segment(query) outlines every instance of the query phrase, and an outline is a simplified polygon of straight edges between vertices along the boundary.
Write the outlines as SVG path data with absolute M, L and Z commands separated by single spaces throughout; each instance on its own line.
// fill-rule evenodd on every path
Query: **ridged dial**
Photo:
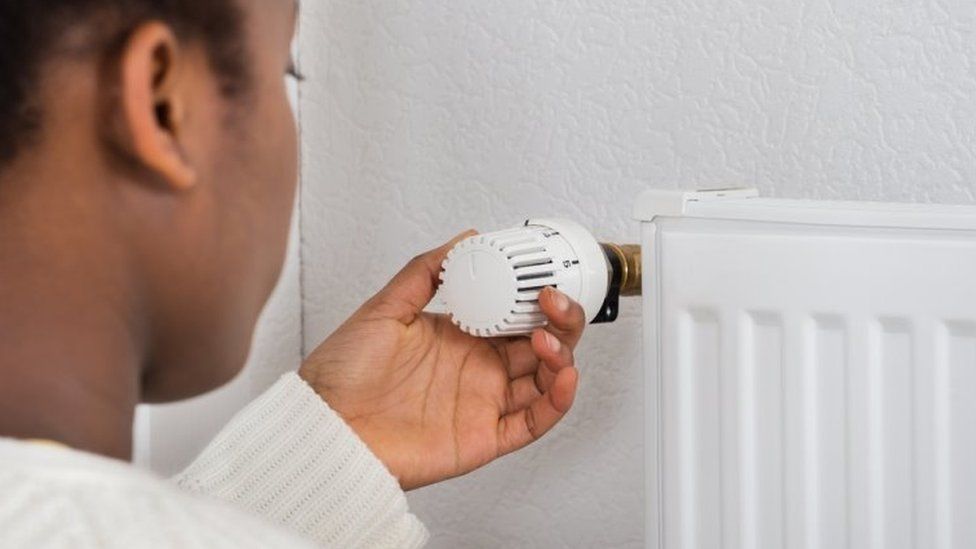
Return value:
M 440 295 L 455 324 L 469 334 L 481 337 L 509 336 L 527 334 L 547 323 L 539 305 L 540 290 L 547 286 L 554 286 L 576 300 L 580 298 L 583 268 L 578 255 L 573 246 L 560 231 L 548 226 L 528 224 L 522 227 L 474 236 L 459 243 L 448 255 L 441 274 L 442 285 Z M 606 271 L 605 263 L 597 267 Z

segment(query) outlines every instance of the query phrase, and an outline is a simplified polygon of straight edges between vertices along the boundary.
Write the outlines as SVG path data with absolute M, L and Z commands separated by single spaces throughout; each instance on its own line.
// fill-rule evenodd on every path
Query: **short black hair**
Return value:
M 64 49 L 63 37 L 77 29 L 87 29 L 97 43 L 85 45 L 96 48 L 94 53 L 106 60 L 119 51 L 135 28 L 146 21 L 157 20 L 169 24 L 180 38 L 200 40 L 207 49 L 211 66 L 220 79 L 222 93 L 228 97 L 241 93 L 247 84 L 243 14 L 236 0 L 0 0 L 0 168 L 11 161 L 42 127 L 43 112 L 35 100 L 42 65 Z

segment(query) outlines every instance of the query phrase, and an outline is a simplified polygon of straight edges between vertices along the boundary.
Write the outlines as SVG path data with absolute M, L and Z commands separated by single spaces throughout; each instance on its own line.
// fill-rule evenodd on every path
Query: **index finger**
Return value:
M 586 315 L 581 305 L 553 287 L 546 287 L 540 294 L 539 300 L 541 309 L 548 319 L 549 323 L 546 329 L 558 338 L 560 342 L 572 349 L 574 349 L 581 337 L 586 323 Z
M 562 419 L 572 406 L 574 400 L 578 382 L 578 371 L 570 366 L 560 371 L 549 390 L 537 397 L 525 408 L 508 414 L 500 418 L 497 428 L 499 456 L 507 454 L 522 448 L 538 439 L 548 432 Z

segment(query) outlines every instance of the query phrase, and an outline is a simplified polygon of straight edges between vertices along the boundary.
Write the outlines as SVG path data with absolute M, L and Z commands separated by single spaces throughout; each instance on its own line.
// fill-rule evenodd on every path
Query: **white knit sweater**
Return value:
M 214 548 L 347 547 L 407 548 L 423 546 L 427 539 L 426 529 L 410 511 L 398 483 L 358 437 L 297 374 L 288 374 L 242 411 L 218 435 L 194 463 L 170 482 L 123 462 L 72 450 L 0 438 L 0 547 Z

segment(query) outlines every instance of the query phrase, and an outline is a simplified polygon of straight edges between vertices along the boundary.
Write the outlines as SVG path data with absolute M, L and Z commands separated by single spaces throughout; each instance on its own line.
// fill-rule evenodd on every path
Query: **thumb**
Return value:
M 411 324 L 432 299 L 440 282 L 439 277 L 441 266 L 447 255 L 460 241 L 477 234 L 476 230 L 470 229 L 459 234 L 443 245 L 415 257 L 378 293 L 367 303 L 366 308 L 371 315 L 395 319 L 404 324 Z

